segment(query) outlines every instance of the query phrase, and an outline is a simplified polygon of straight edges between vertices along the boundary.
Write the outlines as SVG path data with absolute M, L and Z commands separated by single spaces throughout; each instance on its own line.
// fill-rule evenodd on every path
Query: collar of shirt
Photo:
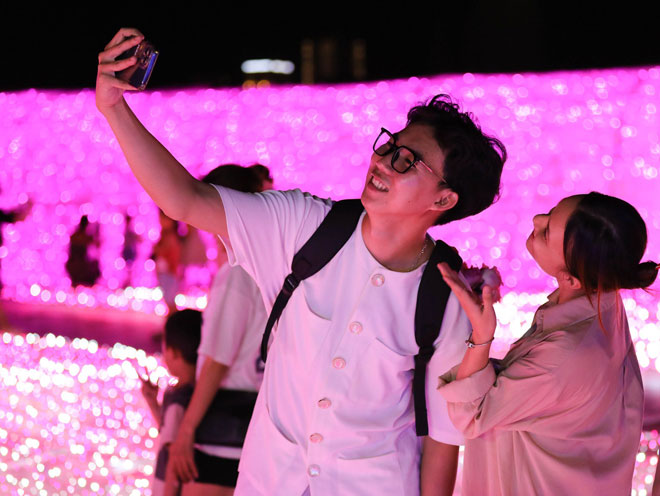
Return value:
M 533 323 L 536 327 L 536 332 L 548 333 L 559 328 L 564 328 L 569 327 L 577 323 L 591 318 L 597 315 L 599 304 L 601 313 L 612 307 L 616 303 L 617 292 L 609 292 L 601 294 L 600 298 L 594 294 L 590 302 L 586 295 L 570 300 L 561 304 L 557 303 L 559 296 L 559 290 L 556 290 L 548 296 L 548 302 L 543 305 L 536 311 Z
M 370 273 L 375 270 L 386 271 L 389 279 L 399 282 L 403 281 L 411 277 L 420 278 L 428 263 L 428 260 L 423 263 L 414 269 L 409 271 L 397 271 L 389 269 L 378 261 L 371 253 L 365 243 L 362 233 L 362 224 L 364 220 L 366 212 L 363 212 L 359 220 L 355 231 L 356 239 L 356 245 L 358 256 L 358 262 Z M 431 237 L 434 243 L 436 241 Z
M 560 304 L 558 302 L 558 290 L 548 296 L 548 302 L 537 309 L 531 327 L 523 336 L 513 343 L 503 362 L 504 367 L 528 352 L 533 347 L 539 343 L 546 340 L 549 336 L 557 331 L 574 329 L 577 324 L 597 317 L 597 306 L 599 302 L 597 295 L 592 298 L 593 306 L 585 295 Z M 602 314 L 613 308 L 620 299 L 617 292 L 609 292 L 601 294 L 600 301 L 600 309 Z M 622 340 L 630 342 L 629 333 L 614 333 L 607 339 L 617 341 Z M 619 343 L 618 349 L 626 351 L 629 346 L 624 343 Z

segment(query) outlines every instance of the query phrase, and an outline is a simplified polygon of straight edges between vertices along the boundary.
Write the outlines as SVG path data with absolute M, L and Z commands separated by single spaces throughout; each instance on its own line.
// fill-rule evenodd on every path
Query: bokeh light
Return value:
M 112 347 L 98 345 L 94 340 L 66 338 L 49 334 L 44 336 L 3 333 L 0 349 L 0 428 L 0 494 L 42 495 L 148 494 L 155 456 L 157 425 L 140 393 L 141 384 L 136 368 L 148 370 L 152 380 L 164 385 L 170 380 L 159 356 L 147 356 L 143 351 L 118 344 Z

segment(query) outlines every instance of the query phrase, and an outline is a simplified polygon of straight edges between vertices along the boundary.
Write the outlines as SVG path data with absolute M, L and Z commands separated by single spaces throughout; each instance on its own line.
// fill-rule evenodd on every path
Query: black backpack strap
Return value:
M 418 291 L 415 318 L 415 338 L 419 348 L 419 352 L 415 357 L 415 368 L 413 382 L 413 393 L 417 436 L 424 436 L 428 434 L 428 422 L 425 392 L 427 366 L 434 352 L 434 343 L 440 332 L 446 306 L 450 293 L 450 289 L 437 268 L 437 264 L 443 261 L 448 263 L 454 271 L 459 271 L 462 266 L 462 260 L 456 251 L 444 242 L 438 240 L 423 273 Z
M 261 346 L 261 358 L 265 363 L 267 355 L 268 344 L 273 326 L 278 320 L 290 297 L 301 281 L 313 275 L 323 268 L 339 251 L 352 235 L 364 208 L 359 199 L 336 201 L 333 206 L 317 229 L 293 258 L 292 265 L 292 271 L 285 279 L 283 286 L 274 303 L 263 334 Z

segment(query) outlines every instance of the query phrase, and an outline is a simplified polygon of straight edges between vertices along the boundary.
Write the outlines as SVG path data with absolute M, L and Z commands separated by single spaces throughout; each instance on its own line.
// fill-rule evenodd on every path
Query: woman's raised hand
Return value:
M 144 35 L 136 29 L 132 28 L 122 28 L 115 35 L 102 52 L 98 56 L 98 68 L 96 86 L 96 103 L 97 107 L 102 113 L 111 108 L 121 101 L 123 96 L 123 92 L 127 90 L 136 90 L 133 86 L 126 82 L 116 77 L 115 73 L 125 69 L 137 63 L 136 57 L 130 57 L 126 59 L 116 60 L 116 57 L 128 49 L 137 45 L 144 39 Z
M 473 329 L 472 334 L 472 339 L 474 343 L 483 343 L 492 339 L 494 335 L 497 323 L 496 316 L 493 306 L 493 288 L 487 285 L 482 288 L 482 296 L 483 302 L 481 302 L 465 283 L 460 279 L 458 273 L 452 270 L 445 262 L 438 264 L 438 268 L 447 284 L 455 295 L 470 321 Z

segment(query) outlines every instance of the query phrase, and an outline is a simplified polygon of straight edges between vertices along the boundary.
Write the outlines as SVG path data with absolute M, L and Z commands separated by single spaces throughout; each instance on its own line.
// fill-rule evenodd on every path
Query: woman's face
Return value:
M 542 270 L 551 276 L 557 278 L 560 272 L 566 270 L 563 248 L 565 226 L 582 196 L 578 195 L 562 199 L 549 213 L 536 215 L 533 220 L 534 228 L 527 240 L 526 245 L 527 249 Z

